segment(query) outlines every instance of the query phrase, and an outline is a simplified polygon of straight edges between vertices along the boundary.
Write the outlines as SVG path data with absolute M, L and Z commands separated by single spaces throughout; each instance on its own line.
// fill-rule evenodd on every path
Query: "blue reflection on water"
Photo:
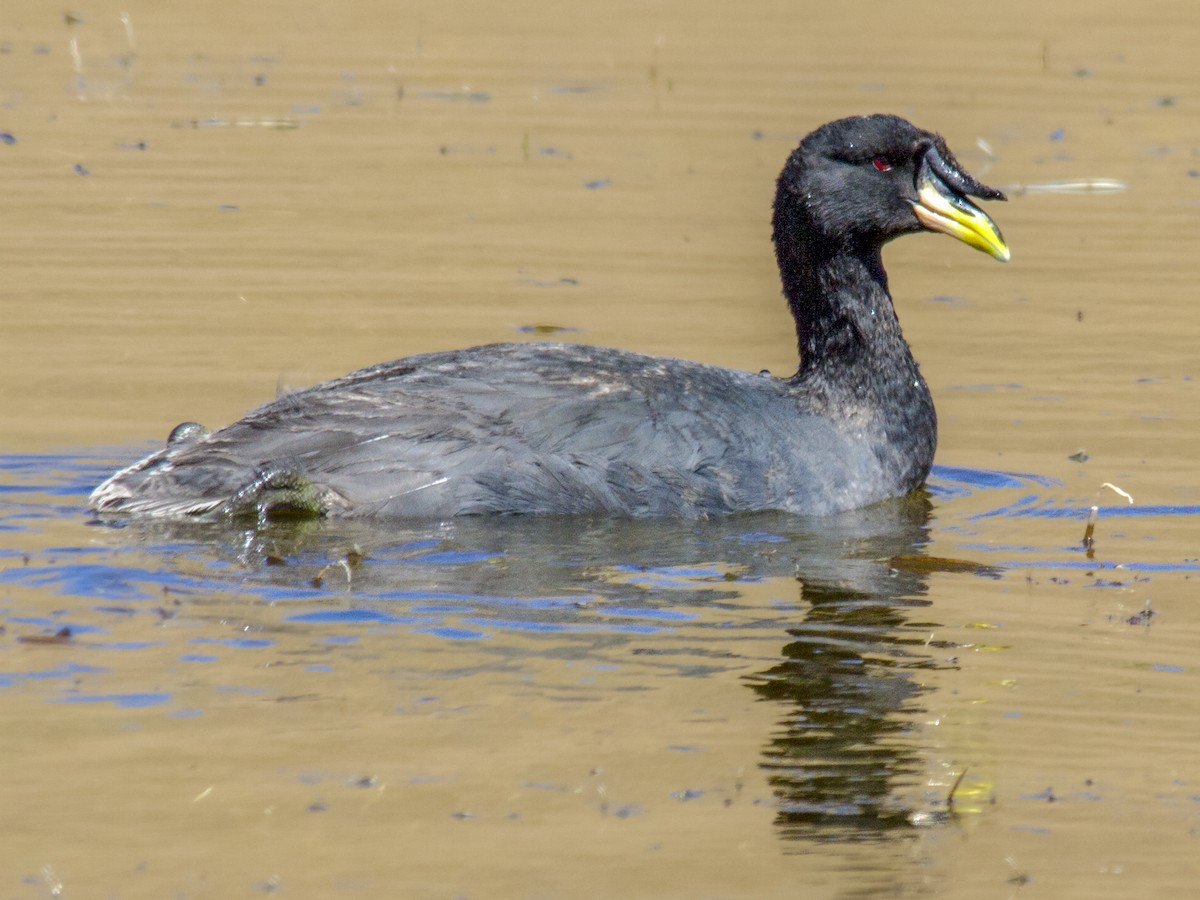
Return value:
M 1027 473 L 1014 473 L 941 465 L 934 465 L 931 474 L 931 490 L 935 487 L 945 491 L 957 493 L 968 488 L 995 489 L 1020 488 L 1032 483 L 1042 487 L 1050 487 L 1060 484 L 1054 479 Z
M 68 703 L 110 703 L 123 708 L 140 708 L 163 705 L 170 701 L 172 694 L 163 692 L 134 692 L 132 693 L 100 694 L 67 694 L 57 698 L 57 702 Z
M 420 628 L 413 629 L 419 633 L 426 633 L 451 640 L 480 640 L 488 637 L 487 632 L 444 626 L 436 626 L 438 627 Z
M 67 662 L 62 662 L 49 669 L 14 672 L 0 672 L 0 687 L 7 687 L 15 685 L 23 681 L 39 681 L 57 679 L 71 679 L 80 675 L 95 674 L 103 674 L 109 672 L 110 668 Z
M 353 609 L 336 609 L 294 614 L 284 617 L 284 621 L 318 623 L 380 623 L 413 624 L 422 620 L 411 616 L 400 616 L 373 609 L 351 608 Z
M 189 638 L 189 643 L 196 644 L 212 644 L 234 648 L 245 649 L 259 649 L 272 646 L 276 641 L 262 638 L 218 638 L 202 636 Z
M 485 551 L 469 551 L 456 550 L 452 551 L 439 551 L 408 557 L 409 562 L 416 564 L 460 564 L 487 561 L 494 558 L 497 554 Z

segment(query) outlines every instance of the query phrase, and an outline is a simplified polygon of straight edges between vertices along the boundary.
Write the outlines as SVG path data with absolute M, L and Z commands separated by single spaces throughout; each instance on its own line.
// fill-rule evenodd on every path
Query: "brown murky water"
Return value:
M 1006 6 L 837 4 L 131 3 L 58 8 L 17 0 L 0 11 L 0 292 L 4 312 L 0 389 L 0 807 L 0 896 L 755 897 L 1174 897 L 1191 895 L 1200 876 L 1200 646 L 1196 255 L 1200 223 L 1200 17 L 1191 3 L 1019 3 Z M 942 436 L 931 499 L 815 524 L 764 516 L 722 523 L 458 523 L 426 529 L 333 527 L 259 534 L 91 527 L 82 506 L 89 488 L 188 418 L 219 426 L 276 392 L 408 353 L 531 336 L 527 326 L 562 325 L 573 339 L 780 373 L 794 366 L 793 338 L 776 282 L 767 222 L 774 175 L 798 136 L 831 117 L 891 110 L 944 133 L 967 166 L 1012 195 L 995 213 L 1015 254 L 1005 267 L 942 237 L 899 241 L 886 256 L 903 323 L 938 401 Z M 1104 493 L 1094 559 L 1078 543 L 1101 482 L 1118 483 L 1137 503 Z M 1123 191 L 1079 190 L 1099 178 L 1120 181 Z

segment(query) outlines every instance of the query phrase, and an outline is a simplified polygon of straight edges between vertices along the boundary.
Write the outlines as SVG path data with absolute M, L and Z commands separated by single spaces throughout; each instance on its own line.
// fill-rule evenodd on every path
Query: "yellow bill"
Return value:
M 913 210 L 922 226 L 927 229 L 947 234 L 1003 262 L 1009 261 L 1011 253 L 998 228 L 991 218 L 963 196 L 950 189 L 938 175 L 926 167 L 922 171 L 918 180 L 918 202 L 913 203 Z

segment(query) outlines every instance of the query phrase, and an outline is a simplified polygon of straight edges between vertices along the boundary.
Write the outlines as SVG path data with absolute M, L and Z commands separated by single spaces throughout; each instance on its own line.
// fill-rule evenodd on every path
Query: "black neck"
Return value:
M 776 201 L 774 231 L 775 247 L 785 295 L 796 325 L 801 376 L 820 370 L 835 381 L 839 372 L 859 379 L 890 374 L 890 381 L 898 377 L 910 381 L 917 371 L 894 310 L 878 246 L 859 246 L 822 239 L 807 220 L 798 197 L 782 194 Z

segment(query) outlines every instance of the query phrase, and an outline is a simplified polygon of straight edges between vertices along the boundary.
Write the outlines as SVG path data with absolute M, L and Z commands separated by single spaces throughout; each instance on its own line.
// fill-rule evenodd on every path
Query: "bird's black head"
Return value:
M 1002 193 L 981 183 L 961 168 L 940 135 L 919 129 L 905 120 L 890 114 L 846 118 L 829 123 L 808 134 L 789 158 L 779 179 L 775 204 L 774 235 L 782 266 L 787 255 L 826 257 L 846 253 L 875 255 L 882 244 L 903 234 L 924 230 L 942 231 L 1005 262 L 1009 257 L 1009 250 L 993 221 L 967 198 L 1005 199 Z

